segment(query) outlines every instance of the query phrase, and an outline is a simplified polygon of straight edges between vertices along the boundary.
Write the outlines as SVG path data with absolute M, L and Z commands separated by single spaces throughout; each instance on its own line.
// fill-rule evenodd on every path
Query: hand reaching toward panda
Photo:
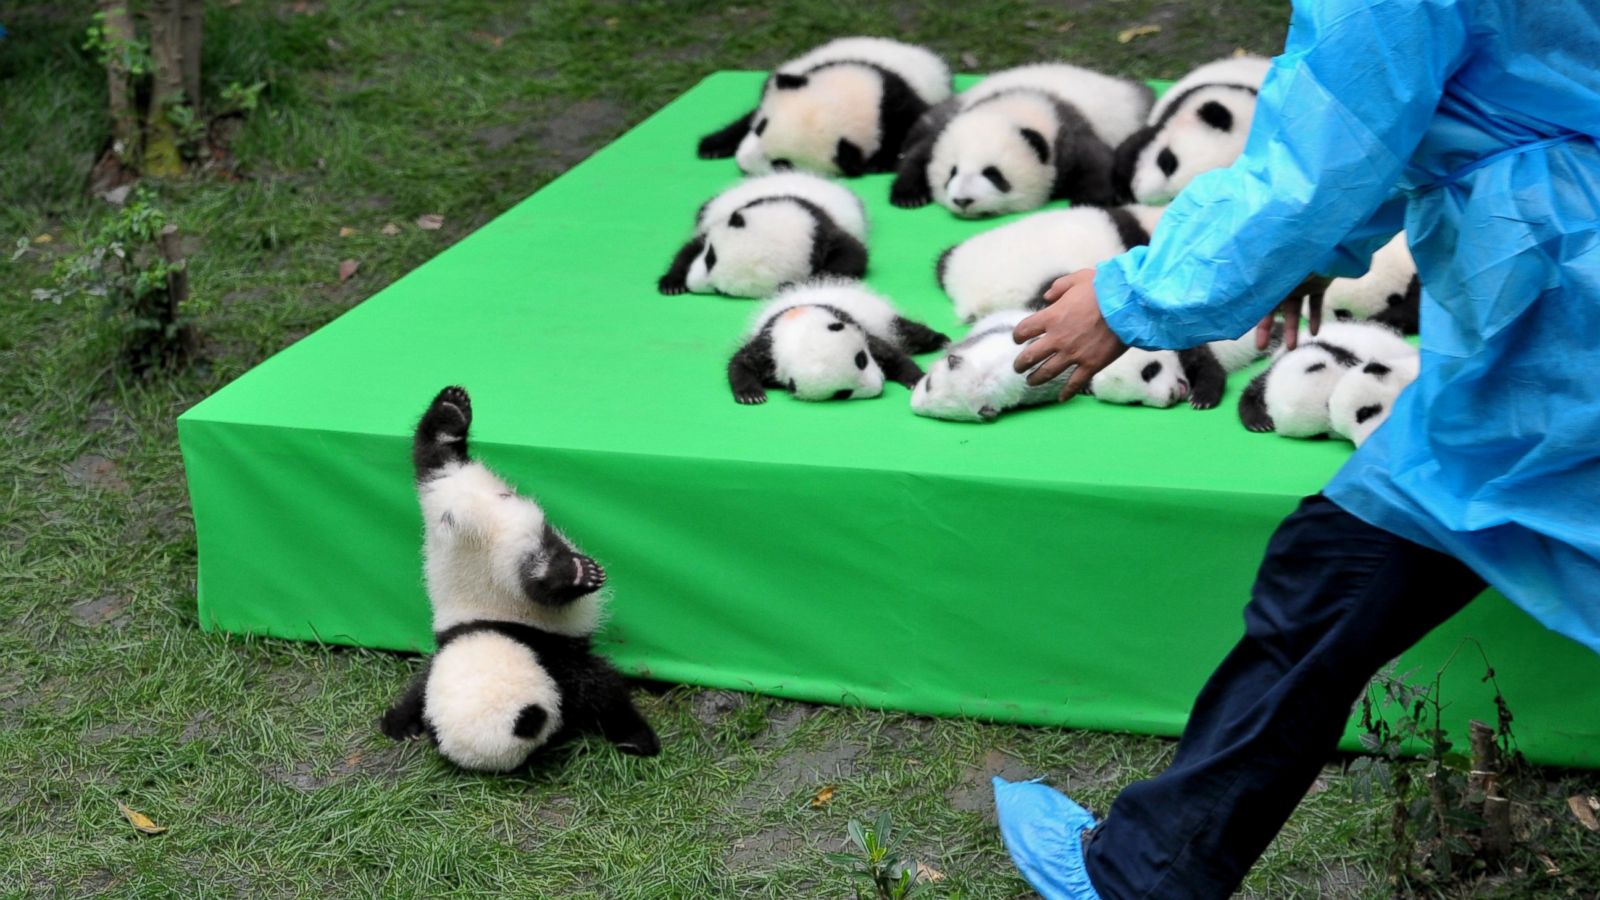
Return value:
M 1313 273 L 1305 278 L 1274 310 L 1264 317 L 1255 329 L 1257 350 L 1265 351 L 1269 348 L 1275 319 L 1281 314 L 1284 324 L 1283 339 L 1285 350 L 1294 350 L 1298 344 L 1299 326 L 1303 306 L 1309 306 L 1308 328 L 1311 335 L 1315 336 L 1320 329 L 1323 298 L 1332 279 Z
M 1050 305 L 1021 321 L 1014 330 L 1013 339 L 1020 344 L 1026 344 L 1014 361 L 1014 371 L 1027 374 L 1027 383 L 1035 386 L 1048 382 L 1072 366 L 1077 367 L 1061 391 L 1060 400 L 1065 401 L 1083 391 L 1094 375 L 1117 359 L 1127 349 L 1102 316 L 1094 289 L 1095 269 L 1083 269 L 1056 280 L 1043 295 Z

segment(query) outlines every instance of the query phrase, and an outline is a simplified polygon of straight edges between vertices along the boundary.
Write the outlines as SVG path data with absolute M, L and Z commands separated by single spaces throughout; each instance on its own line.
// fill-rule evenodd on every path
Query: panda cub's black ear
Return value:
M 1208 101 L 1200 106 L 1197 112 L 1198 117 L 1205 123 L 1218 130 L 1228 132 L 1232 129 L 1234 118 L 1232 112 L 1217 101 Z
M 808 84 L 808 77 L 804 75 L 798 75 L 786 73 L 777 73 L 774 77 L 774 84 L 778 89 L 785 90 L 790 90 L 802 88 Z
M 866 163 L 864 156 L 860 147 L 850 140 L 841 138 L 837 144 L 834 162 L 844 176 L 849 177 L 858 177 L 865 173 Z
M 1050 147 L 1044 136 L 1032 128 L 1022 128 L 1021 135 L 1030 146 L 1042 164 L 1048 164 Z

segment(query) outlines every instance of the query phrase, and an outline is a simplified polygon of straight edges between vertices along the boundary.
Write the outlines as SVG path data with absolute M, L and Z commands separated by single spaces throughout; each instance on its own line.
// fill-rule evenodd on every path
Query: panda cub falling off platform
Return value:
M 467 770 L 502 772 L 522 767 L 536 751 L 582 733 L 599 733 L 623 752 L 650 757 L 660 752 L 657 736 L 632 704 L 622 675 L 592 649 L 590 640 L 601 619 L 602 568 L 553 528 L 536 502 L 520 495 L 466 451 L 472 412 L 468 394 L 459 387 L 447 387 L 436 396 L 416 428 L 412 456 L 425 526 L 425 569 L 437 650 L 403 696 L 384 714 L 382 732 L 396 740 L 428 735 L 445 758 Z

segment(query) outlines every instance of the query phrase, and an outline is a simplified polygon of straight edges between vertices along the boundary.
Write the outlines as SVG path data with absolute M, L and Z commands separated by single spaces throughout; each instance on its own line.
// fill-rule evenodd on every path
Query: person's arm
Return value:
M 1200 175 L 1172 204 L 1146 247 L 1136 248 L 1099 267 L 1093 285 L 1105 321 L 1124 343 L 1150 349 L 1180 349 L 1244 334 L 1315 268 L 1334 276 L 1364 271 L 1385 230 L 1390 237 L 1399 229 L 1404 200 L 1393 195 L 1399 176 L 1427 129 L 1448 79 L 1459 65 L 1469 39 L 1465 5 L 1454 0 L 1316 0 L 1296 7 L 1285 52 L 1277 58 L 1262 88 L 1246 150 L 1232 167 Z

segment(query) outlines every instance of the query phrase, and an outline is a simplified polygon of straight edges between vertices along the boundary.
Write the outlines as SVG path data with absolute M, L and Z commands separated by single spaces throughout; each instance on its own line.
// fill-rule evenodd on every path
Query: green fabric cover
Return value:
M 705 296 L 661 297 L 654 284 L 689 231 L 697 205 L 739 177 L 734 162 L 695 159 L 696 138 L 747 110 L 759 90 L 760 74 L 717 73 L 545 189 L 345 315 L 267 361 L 182 416 L 179 425 L 199 540 L 199 613 L 203 628 L 405 650 L 429 650 L 432 641 L 419 564 L 421 528 L 409 467 L 410 428 L 439 387 L 461 383 L 473 394 L 475 453 L 545 506 L 555 521 L 609 570 L 612 614 L 601 644 L 623 669 L 642 676 L 813 700 L 1043 724 L 1176 735 L 1199 685 L 1240 633 L 1242 609 L 1268 535 L 1303 495 L 1316 492 L 1348 455 L 1349 445 L 1248 434 L 1232 409 L 1249 372 L 1236 377 L 1220 410 L 1122 408 L 1081 399 L 1066 406 L 1010 414 L 990 425 L 939 422 L 911 415 L 906 388 L 891 384 L 877 400 L 803 404 L 776 390 L 764 407 L 735 405 L 723 373 L 757 302 Z M 1468 637 L 1481 642 L 1512 708 L 1522 749 L 1542 762 L 1600 766 L 1600 661 L 1491 594 L 1472 605 L 1399 662 L 1421 683 Z M 960 222 L 938 207 L 902 212 L 887 203 L 887 174 L 852 181 L 871 217 L 869 282 L 914 317 L 958 337 L 962 332 L 932 274 L 941 250 L 996 222 Z M 1494 719 L 1477 652 L 1467 647 L 1443 680 L 1452 733 L 1464 736 L 1466 717 Z

